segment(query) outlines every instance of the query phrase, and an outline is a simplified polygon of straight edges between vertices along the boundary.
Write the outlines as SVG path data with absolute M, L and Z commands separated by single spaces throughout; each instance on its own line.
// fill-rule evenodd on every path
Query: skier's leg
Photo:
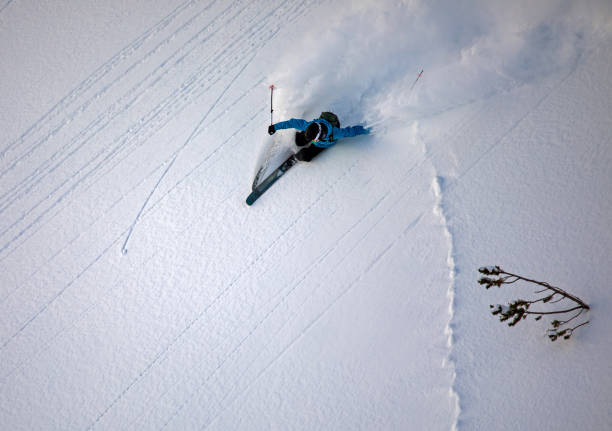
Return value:
M 306 142 L 305 133 L 302 131 L 298 132 L 296 132 L 295 138 L 295 142 L 298 147 L 302 147 L 308 144 L 307 140 Z
M 296 156 L 297 160 L 306 162 L 310 162 L 313 158 L 325 150 L 325 148 L 314 146 L 316 145 L 312 145 L 310 146 L 302 149 L 296 153 Z

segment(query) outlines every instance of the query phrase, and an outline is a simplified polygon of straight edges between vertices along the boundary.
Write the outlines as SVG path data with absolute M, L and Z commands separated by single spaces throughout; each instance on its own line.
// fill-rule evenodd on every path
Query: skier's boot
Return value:
M 325 148 L 314 146 L 316 145 L 311 145 L 307 147 L 302 149 L 296 153 L 296 159 L 303 162 L 309 162 L 316 156 L 326 149 Z

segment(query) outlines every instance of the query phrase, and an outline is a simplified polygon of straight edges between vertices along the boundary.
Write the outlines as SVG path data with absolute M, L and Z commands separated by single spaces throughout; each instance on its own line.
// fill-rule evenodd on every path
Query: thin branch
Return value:
M 508 276 L 510 277 L 502 278 L 503 283 L 506 284 L 511 284 L 515 283 L 521 279 L 518 278 L 513 279 L 515 280 L 509 281 L 505 281 L 512 277 Z
M 571 329 L 572 332 L 576 329 L 582 326 L 584 326 L 591 322 L 590 321 L 586 321 L 572 328 Z
M 541 312 L 525 311 L 525 314 L 543 315 L 547 315 L 562 314 L 577 310 L 579 309 L 584 310 L 583 306 L 579 306 L 569 309 L 550 312 Z
M 501 271 L 501 273 L 519 278 L 519 279 L 545 287 L 570 299 L 579 304 L 588 310 L 590 307 L 579 298 L 559 288 L 546 283 L 513 274 L 505 271 Z
M 580 309 L 580 311 L 572 317 L 567 320 L 560 322 L 559 321 L 559 326 L 565 325 L 567 324 L 581 315 L 585 311 L 584 309 Z
M 553 301 L 549 302 L 552 304 L 553 304 L 563 301 L 563 300 L 568 298 L 564 297 L 561 297 L 560 299 Z
M 507 322 L 510 327 L 526 319 L 528 315 L 537 316 L 534 320 L 538 320 L 547 315 L 566 315 L 578 311 L 566 320 L 553 320 L 551 329 L 547 329 L 547 334 L 551 341 L 555 341 L 560 337 L 566 339 L 570 338 L 574 330 L 589 323 L 589 320 L 571 328 L 563 327 L 590 310 L 589 306 L 579 298 L 557 287 L 545 282 L 541 282 L 504 271 L 499 266 L 479 268 L 479 272 L 487 276 L 480 279 L 479 283 L 487 289 L 493 286 L 499 286 L 513 284 L 519 281 L 535 284 L 544 288 L 535 291 L 535 295 L 546 295 L 533 300 L 527 300 L 519 299 L 505 306 L 499 305 L 495 306 L 491 305 L 492 314 L 499 316 L 500 321 Z M 531 305 L 540 303 L 545 304 L 556 304 L 561 302 L 567 298 L 578 305 L 567 309 L 551 311 L 529 311 Z M 559 296 L 558 300 L 555 296 Z

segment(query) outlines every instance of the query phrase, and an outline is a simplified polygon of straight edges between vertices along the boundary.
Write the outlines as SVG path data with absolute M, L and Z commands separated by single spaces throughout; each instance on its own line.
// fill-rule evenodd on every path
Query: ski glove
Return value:
M 275 125 L 270 125 L 268 129 L 268 131 L 269 135 L 273 135 L 274 134 L 276 130 L 274 126 Z

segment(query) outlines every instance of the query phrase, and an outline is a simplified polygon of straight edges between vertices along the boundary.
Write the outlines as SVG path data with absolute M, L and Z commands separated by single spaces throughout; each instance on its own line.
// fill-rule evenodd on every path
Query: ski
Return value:
M 259 183 L 262 174 L 264 170 L 265 166 L 261 166 L 263 167 L 260 167 L 256 174 L 252 184 L 252 191 L 254 191 Z
M 294 154 L 289 157 L 277 168 L 267 177 L 259 184 L 254 187 L 251 194 L 247 197 L 246 202 L 250 206 L 283 175 L 293 166 L 298 162 L 298 161 Z

